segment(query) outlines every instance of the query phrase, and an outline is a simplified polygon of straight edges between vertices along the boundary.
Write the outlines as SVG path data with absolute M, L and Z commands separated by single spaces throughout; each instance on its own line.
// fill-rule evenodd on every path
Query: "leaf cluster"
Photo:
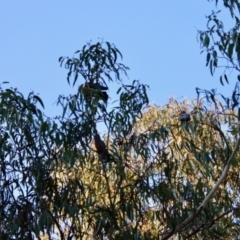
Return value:
M 209 193 L 213 189 L 235 148 L 238 136 L 238 115 L 234 107 L 222 106 L 214 91 L 206 91 L 206 99 L 213 102 L 213 106 L 208 106 L 201 100 L 177 102 L 172 98 L 166 106 L 149 106 L 146 86 L 135 80 L 130 84 L 121 84 L 116 93 L 118 98 L 111 109 L 98 96 L 100 87 L 96 88 L 90 98 L 84 98 L 84 92 L 80 91 L 73 95 L 59 97 L 58 103 L 62 108 L 62 116 L 51 119 L 45 116 L 38 106 L 44 107 L 42 100 L 32 92 L 26 99 L 17 89 L 1 89 L 0 96 L 0 150 L 1 169 L 0 182 L 0 239 L 7 239 L 125 239 L 166 239 L 174 235 L 180 239 L 194 238 L 205 239 L 235 239 L 239 234 L 239 209 L 238 199 L 239 193 L 239 178 L 237 169 L 239 168 L 239 150 L 234 157 L 228 175 L 207 204 L 199 210 Z M 74 74 L 73 86 L 80 74 L 83 78 L 84 83 L 100 84 L 106 89 L 113 80 L 111 73 L 116 75 L 115 81 L 120 82 L 122 74 L 128 68 L 118 62 L 117 56 L 121 56 L 120 51 L 108 43 L 98 43 L 93 45 L 87 44 L 79 53 L 79 58 L 60 58 L 60 63 L 65 65 L 68 70 L 67 80 L 70 84 L 70 75 Z M 99 132 L 100 123 L 104 126 L 107 133 L 101 137 L 111 158 L 110 162 L 98 153 L 94 140 L 94 135 Z M 179 121 L 179 115 L 183 110 L 191 115 L 191 122 Z M 227 124 L 229 132 L 225 132 L 221 127 Z M 193 219 L 185 223 L 189 216 Z

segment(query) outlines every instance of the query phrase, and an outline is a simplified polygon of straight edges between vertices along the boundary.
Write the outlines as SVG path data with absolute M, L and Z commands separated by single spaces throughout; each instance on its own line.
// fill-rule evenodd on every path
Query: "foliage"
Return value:
M 107 239 L 146 239 L 169 238 L 177 226 L 194 213 L 214 185 L 233 150 L 237 135 L 237 115 L 230 109 L 205 108 L 203 100 L 178 103 L 172 99 L 163 107 L 149 106 L 145 86 L 134 80 L 131 85 L 122 85 L 117 92 L 119 98 L 118 105 L 109 110 L 106 101 L 101 100 L 101 87 L 91 89 L 94 83 L 106 87 L 113 79 L 107 77 L 114 72 L 117 81 L 121 81 L 119 70 L 126 73 L 127 68 L 115 59 L 120 52 L 113 46 L 108 43 L 96 43 L 98 44 L 84 46 L 80 53 L 79 59 L 60 58 L 60 62 L 65 65 L 74 76 L 73 85 L 81 76 L 84 83 L 80 84 L 91 92 L 86 96 L 80 89 L 75 95 L 67 97 L 60 96 L 58 102 L 63 108 L 62 118 L 48 119 L 36 105 L 43 105 L 42 99 L 32 93 L 25 99 L 17 89 L 1 89 L 1 102 L 1 239 L 86 239 L 107 237 Z M 239 196 L 238 174 L 235 170 L 239 168 L 238 154 L 234 160 L 228 176 L 206 207 L 190 222 L 176 233 L 175 238 L 184 239 L 194 236 L 198 238 L 218 239 L 223 236 L 227 239 L 235 239 L 239 234 L 239 227 L 233 222 L 238 220 L 238 207 L 235 203 Z M 94 146 L 93 137 L 98 131 L 98 123 L 103 122 L 106 127 L 107 133 L 104 140 L 112 161 L 108 162 L 97 153 Z M 181 122 L 177 116 L 181 110 L 191 113 L 191 122 Z M 229 134 L 224 134 L 221 124 L 228 124 Z M 101 57 L 97 57 L 100 51 Z
M 223 86 L 225 82 L 229 84 L 228 74 L 235 70 L 236 70 L 237 74 L 237 80 L 240 81 L 239 69 L 240 71 L 240 21 L 239 17 L 240 9 L 240 4 L 238 0 L 224 0 L 223 5 L 230 11 L 231 17 L 230 21 L 233 26 L 228 30 L 225 29 L 224 23 L 219 17 L 222 11 L 220 10 L 216 11 L 212 11 L 210 15 L 206 16 L 207 20 L 207 30 L 203 31 L 199 31 L 199 38 L 201 45 L 203 49 L 202 52 L 206 50 L 206 66 L 209 66 L 212 76 L 217 68 L 222 68 L 224 69 L 220 77 L 220 81 Z M 234 105 L 236 106 L 236 102 L 238 98 L 238 93 L 234 92 L 232 99 Z M 218 0 L 216 0 L 216 6 L 219 6 Z
M 99 42 L 95 44 L 88 43 L 71 58 L 65 57 L 59 58 L 60 65 L 68 69 L 67 82 L 74 85 L 80 80 L 80 86 L 74 95 L 59 97 L 58 103 L 62 108 L 62 116 L 51 119 L 45 116 L 40 107 L 45 107 L 40 97 L 31 92 L 26 99 L 17 89 L 0 87 L 0 100 L 1 124 L 0 131 L 0 169 L 0 239 L 162 239 L 238 239 L 240 235 L 239 172 L 239 130 L 238 87 L 235 88 L 231 98 L 224 97 L 225 105 L 218 99 L 215 91 L 197 89 L 198 100 L 178 102 L 171 98 L 165 106 L 148 105 L 147 87 L 136 80 L 129 84 L 124 84 L 122 76 L 127 74 L 128 67 L 120 62 L 121 52 L 113 45 L 107 42 Z M 203 49 L 207 51 L 207 62 L 213 75 L 221 57 L 228 60 L 229 64 L 225 70 L 231 68 L 238 71 L 238 19 L 235 11 L 239 10 L 237 1 L 224 1 L 224 5 L 228 8 L 235 22 L 235 27 L 228 32 L 224 32 L 223 25 L 214 11 L 208 18 L 208 30 L 199 32 L 200 39 Z M 110 109 L 108 91 L 115 80 L 120 86 L 116 93 L 117 100 Z M 96 135 L 105 129 L 106 135 L 100 134 L 109 158 L 102 154 L 96 144 Z M 183 111 L 190 114 L 190 122 L 178 117 Z M 221 83 L 229 77 L 224 73 L 220 79 Z

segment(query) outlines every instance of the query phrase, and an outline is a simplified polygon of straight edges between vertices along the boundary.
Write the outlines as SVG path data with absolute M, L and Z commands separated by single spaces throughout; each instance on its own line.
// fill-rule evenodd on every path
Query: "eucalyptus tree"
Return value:
M 173 98 L 164 106 L 149 105 L 147 86 L 136 80 L 131 81 L 126 78 L 128 69 L 121 61 L 122 54 L 114 45 L 107 42 L 98 42 L 94 44 L 87 44 L 71 58 L 65 57 L 59 58 L 60 65 L 67 69 L 67 82 L 77 87 L 75 94 L 68 96 L 59 96 L 58 103 L 62 108 L 62 115 L 51 119 L 43 114 L 44 103 L 38 95 L 31 93 L 25 98 L 17 89 L 7 88 L 2 83 L 0 95 L 0 156 L 1 160 L 0 187 L 0 239 L 7 239 L 189 239 L 239 239 L 239 125 L 238 84 L 233 90 L 230 97 L 218 95 L 213 91 L 197 89 L 198 96 L 197 100 L 177 102 Z M 221 66 L 225 66 L 224 71 L 220 78 L 222 84 L 230 80 L 227 70 L 235 70 L 238 82 L 239 60 L 239 25 L 238 12 L 240 8 L 238 1 L 223 1 L 224 5 L 230 12 L 234 25 L 230 30 L 225 30 L 223 23 L 218 17 L 218 12 L 214 11 L 207 17 L 208 23 L 206 31 L 199 31 L 199 38 L 202 45 L 202 51 L 206 51 L 206 65 L 210 67 L 211 74 Z M 111 100 L 114 82 L 119 83 L 119 88 Z

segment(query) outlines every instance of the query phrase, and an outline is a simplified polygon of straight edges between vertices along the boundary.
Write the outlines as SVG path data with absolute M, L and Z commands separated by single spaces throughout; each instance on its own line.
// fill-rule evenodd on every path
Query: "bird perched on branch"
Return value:
M 191 118 L 190 114 L 186 113 L 185 111 L 181 111 L 179 115 L 179 120 L 182 122 L 188 122 L 192 119 Z
M 96 97 L 104 101 L 105 102 L 107 102 L 108 98 L 108 95 L 106 91 L 108 90 L 108 87 L 106 86 L 104 86 L 98 83 L 89 82 L 85 82 L 87 83 L 80 85 L 79 90 L 79 92 L 84 93 L 82 94 L 88 98 L 91 97 Z
M 105 144 L 100 137 L 99 134 L 96 133 L 94 136 L 95 145 L 97 153 L 103 158 L 101 159 L 105 159 L 108 163 L 110 160 L 110 156 L 108 152 Z

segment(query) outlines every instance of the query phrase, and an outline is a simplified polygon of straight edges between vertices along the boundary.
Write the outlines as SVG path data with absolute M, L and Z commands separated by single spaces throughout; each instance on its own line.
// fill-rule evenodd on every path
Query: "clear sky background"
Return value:
M 215 7 L 214 3 L 210 3 L 206 0 L 163 1 L 157 0 L 126 0 L 116 1 L 110 0 L 30 1 L 2 1 L 0 3 L 0 28 L 1 32 L 0 43 L 0 82 L 6 81 L 10 82 L 9 87 L 16 87 L 26 96 L 31 90 L 39 94 L 45 105 L 45 113 L 52 117 L 61 113 L 60 107 L 56 107 L 56 100 L 60 94 L 66 95 L 76 92 L 78 83 L 75 87 L 69 86 L 66 80 L 67 70 L 60 67 L 58 60 L 59 56 L 67 56 L 72 57 L 74 52 L 80 49 L 91 39 L 94 43 L 100 39 L 114 43 L 123 55 L 123 63 L 130 68 L 129 79 L 125 79 L 125 83 L 136 79 L 151 86 L 148 92 L 150 101 L 158 105 L 165 105 L 170 97 L 174 96 L 180 100 L 182 96 L 191 99 L 196 98 L 196 87 L 207 89 L 215 88 L 226 95 L 231 95 L 230 87 L 221 87 L 218 73 L 213 78 L 205 64 L 206 53 L 200 54 L 200 44 L 197 40 L 197 30 L 206 30 L 206 15 L 210 14 Z M 111 96 L 113 102 L 115 88 L 111 89 L 110 85 Z M 229 17 L 228 13 L 225 22 L 227 23 Z

